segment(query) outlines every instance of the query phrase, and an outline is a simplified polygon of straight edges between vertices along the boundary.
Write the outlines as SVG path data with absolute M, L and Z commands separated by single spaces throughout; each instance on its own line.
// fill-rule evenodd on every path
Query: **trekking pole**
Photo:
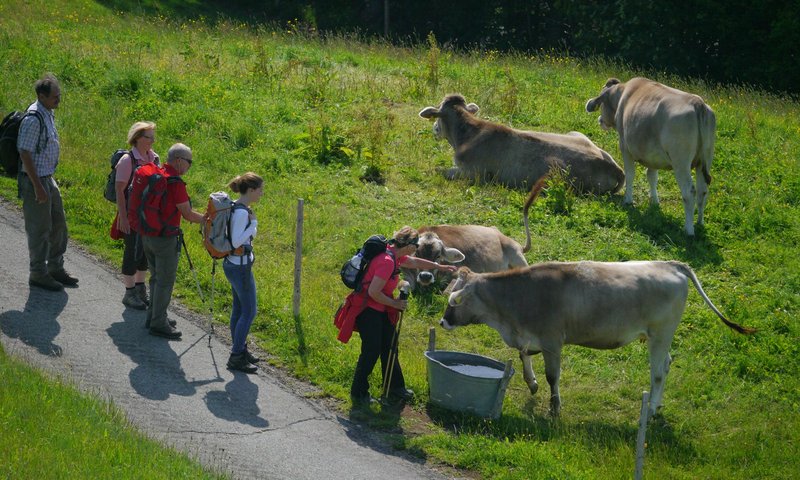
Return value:
M 211 337 L 214 332 L 213 319 L 214 298 L 215 288 L 215 279 L 217 260 L 218 259 L 214 258 L 212 264 L 211 290 L 209 312 L 210 312 L 209 325 L 209 332 L 208 343 L 210 349 L 211 343 Z
M 184 249 L 190 269 L 192 273 L 197 287 L 198 293 L 202 303 L 205 303 L 205 299 L 202 293 L 200 285 L 198 276 L 196 271 L 191 260 L 185 240 L 183 235 L 181 233 L 180 239 Z M 212 325 L 211 329 L 208 333 L 209 337 L 209 346 L 211 339 L 211 335 L 213 331 L 213 318 L 212 320 Z M 212 296 L 213 294 L 213 282 L 212 284 Z M 213 273 L 212 275 L 212 283 L 213 281 Z M 212 306 L 210 309 L 214 308 Z
M 386 367 L 382 389 L 381 399 L 385 403 L 388 397 L 388 392 L 390 388 L 394 369 L 394 365 L 397 360 L 398 352 L 399 335 L 402 325 L 404 311 L 400 311 L 399 318 L 393 334 L 393 338 L 390 346 L 390 350 Z M 409 293 L 405 284 L 400 290 L 399 299 L 404 300 L 408 298 Z

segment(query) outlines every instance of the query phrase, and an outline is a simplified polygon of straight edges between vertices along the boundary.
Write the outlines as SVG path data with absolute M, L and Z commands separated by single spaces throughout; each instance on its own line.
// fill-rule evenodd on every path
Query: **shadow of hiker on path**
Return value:
M 46 291 L 35 287 L 29 289 L 29 295 L 23 311 L 7 311 L 0 314 L 0 329 L 7 337 L 16 338 L 28 345 L 37 349 L 39 353 L 49 356 L 61 356 L 63 348 L 53 342 L 62 329 L 58 322 L 58 318 L 68 302 L 68 295 L 66 291 L 54 292 Z
M 265 428 L 269 426 L 269 421 L 259 416 L 260 412 L 257 402 L 259 394 L 259 387 L 249 379 L 247 374 L 239 372 L 234 372 L 234 379 L 225 385 L 225 391 L 211 391 L 206 393 L 205 402 L 210 412 L 218 418 L 225 420 L 237 422 L 260 428 Z
M 120 352 L 129 357 L 137 366 L 129 372 L 130 384 L 139 395 L 152 400 L 166 400 L 171 395 L 190 396 L 196 394 L 196 387 L 211 383 L 224 381 L 219 375 L 209 380 L 188 381 L 181 365 L 180 359 L 166 339 L 151 336 L 144 327 L 145 312 L 126 309 L 121 316 L 123 321 L 113 323 L 106 331 Z

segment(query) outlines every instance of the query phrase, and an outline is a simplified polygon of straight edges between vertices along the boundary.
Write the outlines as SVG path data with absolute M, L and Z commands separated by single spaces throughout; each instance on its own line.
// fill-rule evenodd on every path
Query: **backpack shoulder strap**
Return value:
M 40 111 L 36 110 L 27 110 L 25 115 L 23 118 L 30 116 L 37 118 L 39 125 L 39 136 L 37 140 L 36 151 L 35 153 L 41 153 L 44 147 L 41 146 L 42 138 L 44 136 L 44 142 L 45 148 L 49 139 L 44 135 L 45 131 L 45 120 L 43 115 Z
M 135 172 L 139 167 L 136 162 L 131 149 L 126 153 L 130 156 L 131 162 L 131 173 L 129 177 L 127 185 L 130 186 L 134 176 Z M 113 168 L 116 169 L 116 166 Z M 119 163 L 118 161 L 117 166 Z M 120 160 L 121 162 L 121 157 Z
M 392 259 L 394 264 L 393 271 L 393 275 L 399 274 L 397 262 L 394 252 L 387 248 L 386 252 Z
M 248 213 L 248 220 L 245 229 L 249 228 L 251 222 L 249 214 L 252 214 L 252 210 L 247 206 L 243 204 L 233 201 L 230 214 L 228 217 L 228 223 L 227 227 L 228 233 L 228 237 L 232 239 L 232 234 L 231 225 L 233 214 L 233 212 L 239 209 L 245 209 Z

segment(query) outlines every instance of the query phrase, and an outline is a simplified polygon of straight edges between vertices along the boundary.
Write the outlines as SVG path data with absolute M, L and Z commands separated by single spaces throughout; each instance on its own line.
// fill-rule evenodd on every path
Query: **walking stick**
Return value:
M 209 329 L 208 344 L 210 349 L 211 342 L 211 338 L 214 332 L 213 317 L 214 302 L 215 286 L 215 276 L 216 272 L 217 258 L 214 258 L 212 264 L 211 292 L 210 296 L 209 315 Z
M 196 270 L 195 270 L 183 235 L 181 233 L 180 239 L 184 249 L 190 269 L 193 275 L 201 302 L 205 304 L 205 298 L 203 295 Z M 208 342 L 210 347 L 211 337 L 213 333 L 213 286 L 214 274 L 216 263 L 215 259 L 212 269 L 212 296 L 211 301 L 212 303 L 209 309 L 212 316 L 210 320 L 210 328 L 208 332 Z
M 383 381 L 381 399 L 383 403 L 386 403 L 394 370 L 394 365 L 397 360 L 398 352 L 399 335 L 402 325 L 404 311 L 400 311 L 399 318 L 394 331 L 387 363 Z M 399 299 L 404 300 L 408 298 L 409 293 L 405 284 L 400 290 Z

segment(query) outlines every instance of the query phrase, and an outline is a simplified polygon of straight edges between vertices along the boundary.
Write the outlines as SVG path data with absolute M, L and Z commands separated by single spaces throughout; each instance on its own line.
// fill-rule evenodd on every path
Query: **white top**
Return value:
M 249 213 L 247 209 L 239 208 L 233 210 L 231 217 L 231 242 L 233 247 L 237 248 L 243 245 L 252 245 L 251 237 L 255 237 L 257 230 L 257 219 L 249 220 Z M 232 263 L 239 265 L 248 263 L 252 263 L 254 259 L 254 255 L 251 250 L 250 255 L 230 255 L 226 258 Z

